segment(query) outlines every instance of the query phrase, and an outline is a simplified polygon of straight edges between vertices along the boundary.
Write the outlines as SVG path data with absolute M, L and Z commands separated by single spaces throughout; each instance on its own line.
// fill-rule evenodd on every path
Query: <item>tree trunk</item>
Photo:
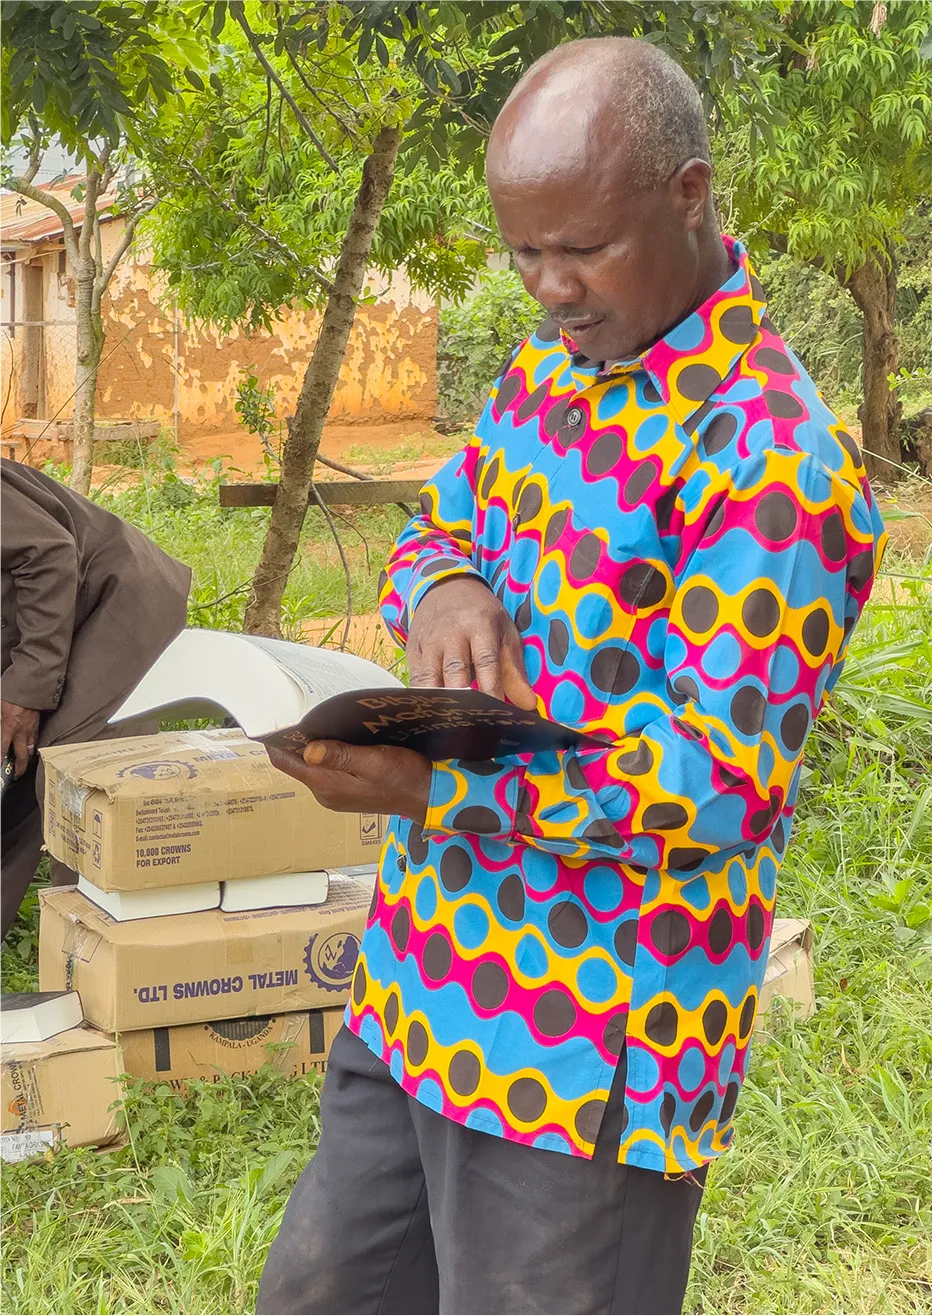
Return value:
M 351 331 L 376 228 L 391 185 L 402 132 L 397 127 L 383 127 L 378 134 L 365 166 L 327 301 L 318 338 L 304 378 L 283 451 L 281 477 L 260 560 L 255 575 L 243 625 L 247 633 L 280 636 L 282 598 L 295 557 L 307 509 L 318 448 Z
M 866 467 L 870 477 L 887 483 L 897 480 L 902 473 L 899 468 L 903 460 L 899 432 L 901 408 L 896 390 L 891 388 L 887 378 L 899 368 L 899 345 L 896 333 L 896 267 L 892 251 L 888 251 L 885 265 L 870 260 L 853 272 L 847 280 L 847 286 L 863 317 L 863 402 L 861 411 L 862 439 Z
M 104 338 L 99 312 L 94 305 L 96 267 L 92 260 L 88 268 L 81 267 L 76 273 L 76 293 L 75 297 L 77 348 L 73 418 L 73 450 L 71 487 L 85 496 L 89 495 L 92 477 L 97 376 L 103 348 Z

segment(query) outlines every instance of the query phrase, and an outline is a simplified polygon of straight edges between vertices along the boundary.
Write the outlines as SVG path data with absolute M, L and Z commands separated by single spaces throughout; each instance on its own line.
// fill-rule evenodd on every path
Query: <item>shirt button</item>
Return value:
M 407 867 L 406 857 L 403 855 L 399 855 L 396 861 L 396 866 L 399 872 L 405 872 Z
M 578 407 L 573 406 L 566 412 L 566 423 L 570 426 L 575 427 L 581 424 L 584 418 L 582 410 Z

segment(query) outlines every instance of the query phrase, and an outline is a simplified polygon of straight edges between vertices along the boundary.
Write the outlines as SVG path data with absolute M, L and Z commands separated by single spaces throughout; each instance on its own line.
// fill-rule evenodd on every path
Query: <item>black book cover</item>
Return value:
M 473 689 L 423 689 L 398 687 L 348 692 L 331 698 L 311 711 L 297 726 L 260 737 L 265 744 L 299 753 L 311 740 L 338 740 L 358 746 L 393 745 L 411 749 L 431 760 L 459 759 L 479 761 L 550 750 L 564 750 L 577 747 L 603 747 L 612 741 L 567 727 Z

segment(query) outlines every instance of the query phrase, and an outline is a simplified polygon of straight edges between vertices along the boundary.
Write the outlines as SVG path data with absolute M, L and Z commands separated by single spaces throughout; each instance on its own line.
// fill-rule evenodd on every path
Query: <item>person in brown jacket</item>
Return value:
M 42 770 L 36 751 L 45 746 L 138 734 L 139 725 L 108 726 L 108 718 L 185 623 L 191 570 L 168 556 L 137 529 L 49 477 L 25 465 L 0 458 L 2 603 L 0 622 L 2 641 L 2 760 L 12 753 L 15 776 L 2 795 L 2 936 L 6 934 L 38 865 L 42 841 Z M 69 869 L 53 862 L 52 881 L 61 884 L 76 880 Z

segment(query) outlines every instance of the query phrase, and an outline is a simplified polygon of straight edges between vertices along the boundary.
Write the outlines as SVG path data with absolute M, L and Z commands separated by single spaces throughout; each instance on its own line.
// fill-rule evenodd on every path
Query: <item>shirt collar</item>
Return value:
M 600 381 L 630 374 L 638 370 L 646 371 L 663 400 L 682 424 L 695 415 L 724 380 L 757 337 L 767 307 L 763 289 L 752 268 L 743 243 L 724 236 L 723 241 L 737 268 L 711 297 L 642 354 L 629 360 L 616 362 L 595 377 Z M 572 338 L 561 332 L 563 345 L 573 358 L 574 374 L 579 367 L 579 384 L 584 388 L 593 384 L 593 363 L 584 362 Z

